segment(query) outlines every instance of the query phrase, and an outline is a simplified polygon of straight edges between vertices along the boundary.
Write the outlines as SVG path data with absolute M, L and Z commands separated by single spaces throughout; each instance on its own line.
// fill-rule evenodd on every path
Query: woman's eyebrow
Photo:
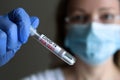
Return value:
M 72 12 L 77 11 L 84 13 L 86 13 L 86 10 L 82 8 L 74 7 L 73 7 L 68 11 Z M 112 7 L 106 7 L 108 8 L 103 7 L 97 10 L 101 12 L 102 11 L 114 10 L 114 8 Z
M 115 8 L 110 7 L 108 8 L 100 8 L 99 11 L 104 11 L 113 9 Z
M 79 11 L 85 13 L 86 11 L 84 9 L 80 8 L 72 8 L 71 7 L 70 12 Z
M 83 9 L 81 8 L 77 8 L 75 9 L 81 12 L 87 12 Z

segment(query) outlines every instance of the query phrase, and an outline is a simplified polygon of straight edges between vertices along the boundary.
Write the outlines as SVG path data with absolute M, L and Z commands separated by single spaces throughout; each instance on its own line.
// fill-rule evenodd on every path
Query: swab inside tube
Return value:
M 75 57 L 74 57 L 69 53 L 55 43 L 48 38 L 43 34 L 39 34 L 36 30 L 31 27 L 33 26 L 30 27 L 31 35 L 36 39 L 38 39 L 36 40 L 40 43 L 54 54 L 65 62 L 70 65 L 74 65 L 74 64 L 76 61 Z

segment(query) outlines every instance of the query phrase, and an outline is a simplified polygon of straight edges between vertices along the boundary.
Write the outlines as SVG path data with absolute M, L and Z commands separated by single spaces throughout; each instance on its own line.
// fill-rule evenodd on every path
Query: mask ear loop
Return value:
M 116 16 L 116 20 L 120 20 L 120 15 L 118 16 Z M 120 47 L 119 45 L 119 49 L 120 51 Z M 120 52 L 119 53 L 120 55 Z M 120 67 L 120 64 L 119 65 Z
M 70 27 L 68 27 L 70 24 L 69 25 L 70 19 L 69 17 L 65 17 L 64 19 L 65 23 L 65 30 L 68 31 L 70 30 Z

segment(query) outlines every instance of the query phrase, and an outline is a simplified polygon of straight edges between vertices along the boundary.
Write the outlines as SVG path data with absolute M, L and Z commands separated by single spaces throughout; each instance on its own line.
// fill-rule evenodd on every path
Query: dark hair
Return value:
M 57 31 L 57 41 L 59 44 L 59 45 L 63 46 L 63 43 L 65 35 L 64 36 L 65 32 L 65 26 L 64 28 L 65 24 L 65 18 L 67 14 L 66 15 L 67 11 L 66 13 L 67 9 L 68 0 L 61 0 L 58 6 L 56 15 L 56 19 Z
M 69 2 L 67 2 L 71 0 L 60 0 L 60 2 L 57 9 L 56 17 L 56 21 L 57 25 L 56 23 L 57 27 L 57 33 L 56 37 L 57 35 L 56 39 L 59 45 L 64 47 L 66 49 L 63 44 L 64 43 L 65 33 L 65 18 L 67 15 L 67 7 Z M 120 67 L 120 51 L 116 52 L 116 54 L 114 56 L 114 61 L 117 66 Z M 67 50 L 69 51 L 68 48 Z M 119 0 L 119 1 L 120 1 L 120 0 Z

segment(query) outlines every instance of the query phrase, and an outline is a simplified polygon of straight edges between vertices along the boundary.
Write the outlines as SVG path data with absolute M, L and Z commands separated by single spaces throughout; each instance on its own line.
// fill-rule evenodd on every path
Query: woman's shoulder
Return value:
M 34 74 L 31 75 L 25 78 L 21 79 L 22 80 L 64 80 L 64 78 L 63 73 L 61 68 L 55 68 L 57 69 L 53 69 L 45 70 L 45 71 Z

